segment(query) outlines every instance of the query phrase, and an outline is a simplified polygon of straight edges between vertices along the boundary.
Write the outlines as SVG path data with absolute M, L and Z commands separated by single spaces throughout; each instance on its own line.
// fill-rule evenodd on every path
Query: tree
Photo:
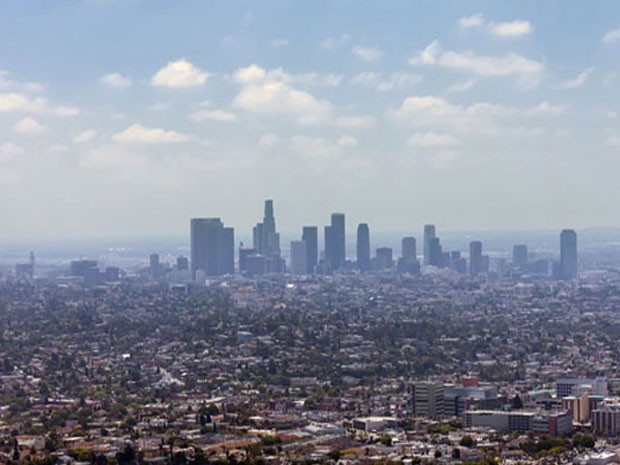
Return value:
M 468 435 L 464 435 L 461 439 L 459 443 L 461 446 L 465 447 L 470 448 L 474 445 L 474 441 L 472 437 Z

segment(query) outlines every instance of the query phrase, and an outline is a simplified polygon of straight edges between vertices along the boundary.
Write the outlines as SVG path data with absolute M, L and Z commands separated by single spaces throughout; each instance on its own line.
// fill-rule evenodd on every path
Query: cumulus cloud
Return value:
M 87 143 L 93 140 L 97 136 L 97 132 L 96 131 L 92 129 L 88 129 L 88 130 L 83 131 L 78 134 L 73 138 L 73 142 L 77 144 L 80 144 Z
M 479 27 L 483 26 L 485 21 L 482 13 L 477 13 L 472 15 L 460 18 L 458 21 L 458 25 L 461 29 L 465 29 L 475 27 Z
M 346 116 L 341 116 L 337 118 L 335 122 L 338 127 L 345 128 L 353 129 L 360 128 L 366 128 L 370 127 L 374 125 L 376 121 L 374 117 L 370 115 L 350 115 Z
M 461 52 L 443 51 L 439 41 L 434 41 L 408 61 L 413 65 L 420 65 L 437 66 L 449 69 L 467 71 L 477 75 L 488 77 L 494 77 L 517 76 L 523 84 L 537 85 L 544 70 L 544 63 L 529 59 L 514 53 L 498 56 L 486 56 L 478 55 L 471 51 Z
M 236 122 L 237 120 L 236 116 L 233 113 L 218 109 L 213 110 L 204 110 L 193 113 L 189 116 L 190 120 L 196 122 L 200 122 L 208 120 L 222 122 Z
M 44 133 L 47 129 L 42 125 L 35 119 L 31 117 L 25 117 L 18 122 L 14 127 L 15 131 L 22 134 L 33 135 Z
M 364 61 L 369 62 L 373 62 L 379 60 L 383 56 L 383 52 L 379 48 L 375 46 L 367 47 L 360 46 L 356 46 L 352 48 L 352 53 Z
M 448 94 L 449 93 L 458 93 L 465 92 L 469 90 L 475 86 L 477 82 L 475 79 L 471 79 L 464 81 L 460 81 L 454 84 L 447 89 Z
M 565 110 L 565 106 L 552 104 L 546 101 L 534 106 L 522 109 L 483 102 L 477 102 L 467 105 L 460 105 L 454 104 L 440 97 L 427 95 L 423 96 L 412 96 L 405 98 L 401 106 L 395 109 L 388 110 L 387 116 L 419 127 L 431 127 L 442 128 L 450 132 L 479 133 L 496 133 L 504 122 L 514 123 L 515 118 L 554 117 L 562 114 Z
M 350 136 L 341 136 L 338 140 L 337 144 L 341 147 L 346 148 L 350 148 L 354 147 L 358 145 L 358 142 L 354 137 Z
M 22 147 L 14 143 L 10 142 L 6 142 L 0 145 L 0 164 L 9 162 L 21 156 L 25 151 Z
M 278 68 L 271 70 L 267 70 L 255 64 L 252 64 L 246 67 L 240 68 L 233 73 L 232 79 L 236 82 L 242 84 L 255 83 L 267 80 L 280 81 L 289 84 L 298 84 L 306 86 L 318 86 L 335 87 L 339 86 L 342 80 L 342 75 L 330 73 L 324 75 L 315 72 L 311 72 L 298 74 L 292 74 L 285 72 L 282 68 Z
M 477 13 L 470 16 L 463 17 L 458 20 L 458 25 L 460 29 L 479 28 L 484 28 L 491 34 L 497 37 L 519 37 L 533 33 L 533 28 L 529 21 L 520 19 L 504 22 L 492 22 L 486 21 L 482 13 Z
M 132 86 L 132 80 L 128 77 L 124 76 L 119 73 L 111 73 L 103 76 L 99 81 L 104 85 L 113 88 L 126 88 Z
M 46 109 L 47 103 L 47 99 L 40 97 L 32 98 L 20 93 L 12 92 L 10 93 L 4 93 L 0 94 L 0 112 L 20 111 L 25 112 L 40 112 Z
M 620 27 L 619 29 L 613 30 L 606 33 L 603 38 L 603 42 L 606 43 L 613 43 L 619 40 L 620 40 Z
M 271 134 L 266 134 L 261 137 L 258 142 L 258 144 L 259 148 L 264 149 L 272 149 L 276 147 L 279 143 L 279 138 L 277 135 L 270 133 Z
M 430 132 L 425 132 L 423 133 L 414 133 L 407 141 L 408 145 L 415 147 L 427 147 L 450 146 L 455 146 L 459 144 L 459 140 L 450 134 Z
M 595 68 L 591 67 L 581 72 L 578 76 L 573 79 L 565 81 L 566 82 L 561 83 L 559 87 L 565 89 L 571 89 L 579 87 L 586 83 L 592 73 L 593 73 L 594 69 Z
M 423 80 L 422 76 L 416 74 L 401 72 L 395 72 L 390 75 L 385 77 L 380 73 L 365 71 L 357 75 L 350 79 L 350 83 L 358 85 L 372 86 L 377 88 L 380 91 L 388 91 L 397 88 L 405 88 L 410 87 L 419 83 Z
M 115 168 L 142 168 L 148 165 L 148 159 L 143 153 L 137 153 L 133 150 L 129 151 L 127 148 L 117 144 L 108 144 L 101 147 L 96 147 L 86 151 L 84 155 L 79 162 L 80 166 L 86 168 L 98 168 L 102 167 Z
M 133 143 L 158 144 L 177 143 L 188 141 L 190 136 L 174 131 L 169 131 L 159 128 L 151 128 L 143 126 L 140 124 L 133 124 L 133 125 L 122 131 L 115 134 L 111 139 L 116 142 Z
M 170 62 L 164 67 L 157 71 L 155 75 L 151 78 L 151 83 L 155 86 L 175 88 L 182 88 L 202 86 L 206 81 L 209 76 L 208 72 L 203 71 L 182 57 L 181 59 Z
M 499 37 L 519 37 L 531 34 L 533 30 L 533 28 L 529 22 L 524 20 L 516 20 L 508 22 L 492 23 L 489 25 L 489 29 L 492 34 Z

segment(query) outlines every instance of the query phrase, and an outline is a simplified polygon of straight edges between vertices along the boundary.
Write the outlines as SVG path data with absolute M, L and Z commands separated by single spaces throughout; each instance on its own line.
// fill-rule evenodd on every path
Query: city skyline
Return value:
M 441 8 L 429 1 L 329 5 L 330 21 L 324 21 L 326 8 L 295 7 L 274 0 L 259 6 L 250 2 L 171 5 L 161 1 L 71 0 L 52 6 L 10 1 L 3 4 L 0 34 L 0 193 L 0 238 L 95 235 L 139 235 L 153 231 L 178 235 L 186 218 L 232 212 L 225 220 L 245 230 L 251 225 L 251 203 L 240 195 L 279 199 L 280 229 L 286 233 L 304 221 L 319 224 L 324 211 L 346 211 L 354 224 L 366 221 L 404 231 L 432 221 L 450 230 L 547 230 L 569 224 L 576 228 L 620 226 L 614 200 L 620 193 L 613 175 L 620 167 L 616 154 L 619 143 L 617 92 L 620 13 L 613 2 L 518 2 L 446 2 Z M 102 30 L 121 40 L 101 42 Z M 97 61 L 83 60 L 97 49 Z

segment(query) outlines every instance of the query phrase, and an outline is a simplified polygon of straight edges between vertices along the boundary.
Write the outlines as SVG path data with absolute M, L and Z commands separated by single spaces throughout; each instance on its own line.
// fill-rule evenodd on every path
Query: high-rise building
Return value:
M 577 236 L 575 231 L 571 229 L 565 229 L 561 231 L 560 240 L 560 251 L 561 255 L 560 262 L 560 271 L 562 279 L 573 279 L 577 277 Z
M 307 274 L 307 243 L 303 240 L 298 240 L 296 241 L 291 241 L 290 246 L 290 274 L 301 275 Z
M 428 257 L 429 261 L 428 264 L 432 266 L 441 267 L 443 264 L 443 253 L 439 237 L 431 237 L 429 243 L 429 248 Z
M 218 276 L 226 274 L 232 274 L 234 271 L 234 230 L 230 227 L 225 227 L 219 218 L 195 218 L 191 220 L 191 267 L 194 277 L 197 271 L 201 271 L 207 276 Z
M 247 270 L 247 258 L 250 256 L 255 254 L 256 252 L 254 248 L 244 247 L 242 242 L 239 248 L 239 272 L 244 274 Z
M 402 250 L 401 257 L 408 259 L 416 259 L 416 241 L 414 237 L 404 237 L 402 240 Z
M 528 252 L 527 245 L 522 244 L 518 244 L 513 246 L 513 267 L 521 267 L 527 264 L 528 260 Z
M 392 248 L 386 247 L 381 247 L 376 249 L 376 256 L 375 258 L 376 268 L 378 271 L 387 270 L 393 268 L 393 253 Z
M 363 272 L 369 271 L 371 267 L 370 250 L 370 244 L 369 227 L 367 223 L 359 223 L 357 230 L 357 266 L 360 271 Z
M 428 382 L 416 382 L 413 386 L 413 412 L 415 417 L 423 417 L 433 419 L 439 419 L 444 416 L 445 412 L 444 399 L 444 387 L 442 383 Z
M 160 259 L 159 254 L 155 253 L 152 253 L 149 258 L 149 272 L 152 278 L 158 278 L 160 274 Z
M 424 226 L 424 254 L 423 258 L 424 262 L 424 265 L 431 265 L 431 243 L 432 239 L 436 237 L 435 225 L 429 224 Z
M 267 256 L 280 256 L 280 236 L 277 232 L 274 214 L 273 201 L 268 199 L 269 200 L 265 200 L 263 222 L 256 225 L 253 230 L 254 247 L 257 253 Z
M 180 257 L 177 257 L 176 265 L 177 271 L 188 271 L 189 269 L 189 259 L 183 256 L 178 256 Z
M 469 260 L 470 276 L 474 277 L 483 272 L 483 267 L 482 244 L 480 241 L 471 241 L 470 244 Z
M 345 228 L 345 215 L 341 213 L 333 213 L 331 216 L 331 225 L 325 228 L 325 259 L 333 271 L 340 269 L 344 264 L 346 255 Z
M 313 274 L 318 263 L 318 228 L 315 226 L 305 226 L 302 230 L 302 240 L 306 242 L 307 262 L 307 268 L 306 272 L 309 274 Z

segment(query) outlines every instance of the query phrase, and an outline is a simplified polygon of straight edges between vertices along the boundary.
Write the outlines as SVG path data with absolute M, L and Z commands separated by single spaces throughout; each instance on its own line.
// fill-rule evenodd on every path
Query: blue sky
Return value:
M 0 200 L 0 237 L 55 235 L 185 233 L 190 216 L 218 216 L 243 232 L 260 218 L 263 198 L 273 197 L 280 227 L 294 233 L 304 224 L 326 224 L 332 211 L 347 212 L 350 230 L 363 220 L 376 230 L 419 230 L 422 224 L 433 221 L 445 229 L 559 229 L 563 227 L 620 226 L 618 211 L 620 158 L 620 4 L 615 1 L 581 1 L 231 2 L 131 0 L 9 1 L 0 4 Z

